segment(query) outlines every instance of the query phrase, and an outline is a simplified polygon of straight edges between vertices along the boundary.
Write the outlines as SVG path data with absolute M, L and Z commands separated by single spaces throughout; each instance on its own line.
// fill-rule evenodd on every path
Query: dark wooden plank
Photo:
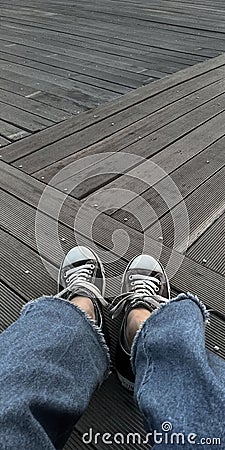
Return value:
M 204 264 L 208 267 L 224 275 L 225 275 L 225 232 L 224 234 L 225 226 L 225 214 L 223 213 L 220 218 L 217 219 L 197 240 L 188 250 L 187 253 L 188 256 L 198 262 L 202 262 L 204 258 Z
M 97 99 L 103 98 L 101 99 L 105 101 L 110 100 L 119 96 L 119 94 L 109 90 L 89 85 L 90 84 L 76 82 L 69 78 L 67 71 L 67 76 L 63 75 L 55 75 L 53 76 L 47 72 L 36 69 L 25 67 L 22 65 L 13 63 L 9 63 L 6 61 L 1 61 L 1 69 L 0 73 L 1 77 L 6 78 L 6 77 L 13 81 L 17 79 L 15 74 L 18 74 L 19 80 L 24 78 L 30 80 L 30 86 L 35 86 L 35 82 L 42 86 L 48 86 L 47 90 L 55 92 L 53 88 L 57 86 L 60 89 L 64 89 L 71 93 L 69 97 L 73 98 L 74 96 L 77 101 L 79 104 L 80 99 L 84 101 L 84 99 L 88 100 L 86 106 L 92 103 L 92 107 L 98 103 Z M 50 85 L 54 86 L 51 89 Z M 75 92 L 77 95 L 77 100 L 75 94 Z
M 154 104 L 149 101 L 142 102 L 141 107 L 138 105 L 127 112 L 127 114 L 121 113 L 106 119 L 67 138 L 60 141 L 60 146 L 56 143 L 48 146 L 46 155 L 46 148 L 40 150 L 16 161 L 16 167 L 22 164 L 24 172 L 33 173 L 67 156 L 78 152 L 88 146 L 105 138 L 126 127 L 132 123 L 133 124 L 145 115 L 148 115 L 152 108 L 154 112 Z M 138 154 L 144 157 L 148 157 L 159 151 L 163 148 L 176 140 L 180 137 L 208 120 L 225 109 L 225 95 L 221 95 L 219 100 L 215 99 L 199 108 L 198 117 L 197 121 L 195 111 L 181 118 L 166 126 L 157 132 L 151 134 L 145 138 L 138 141 L 126 148 L 129 153 Z M 148 149 L 151 145 L 151 151 Z M 187 127 L 186 121 L 189 122 Z
M 185 199 L 185 205 L 188 213 L 189 223 L 189 245 L 196 241 L 207 229 L 225 210 L 225 202 L 224 198 L 225 184 L 225 169 L 224 167 L 210 178 Z M 178 225 L 175 231 L 173 226 L 174 220 L 177 224 L 184 219 L 180 217 L 181 211 L 180 205 L 177 205 L 170 211 L 161 218 L 160 222 L 164 244 L 180 252 L 185 252 L 187 244 L 183 235 L 179 233 Z M 158 224 L 149 227 L 146 234 L 157 239 L 159 231 Z M 174 234 L 176 230 L 176 246 L 174 243 Z
M 104 185 L 108 184 L 110 180 L 114 179 L 131 169 L 136 165 L 140 164 L 144 165 L 143 160 L 138 160 L 134 155 L 147 158 L 165 148 L 172 145 L 175 141 L 175 150 L 179 144 L 179 140 L 184 136 L 192 139 L 189 135 L 197 129 L 205 124 L 206 130 L 208 122 L 210 128 L 210 120 L 218 113 L 225 110 L 225 95 L 221 95 L 214 100 L 208 102 L 168 124 L 158 130 L 151 133 L 151 131 L 160 127 L 160 115 L 155 117 L 149 118 L 149 130 L 150 134 L 145 138 L 137 140 L 132 144 L 124 148 L 124 152 L 130 154 L 126 157 L 123 152 L 107 157 L 107 154 L 101 154 L 101 146 L 98 144 L 98 152 L 96 147 L 92 146 L 92 154 L 100 152 L 101 163 L 97 154 L 95 160 L 92 156 L 92 164 L 84 170 L 81 166 L 82 174 L 78 175 L 78 170 L 74 165 L 68 166 L 60 178 L 60 185 L 57 181 L 57 187 L 62 190 L 66 188 L 73 195 L 78 199 L 82 199 Z M 50 167 L 50 174 L 48 170 L 39 172 L 37 176 L 55 175 L 56 164 L 53 171 Z M 65 163 L 69 164 L 72 161 L 65 161 L 61 159 L 56 169 L 62 169 Z M 186 162 L 188 159 L 186 153 L 183 152 L 180 159 L 180 166 L 182 163 L 182 156 Z M 111 137 L 111 145 L 118 150 L 112 135 Z M 23 159 L 16 162 L 16 166 L 24 163 L 28 163 Z M 175 161 L 176 150 L 172 155 L 172 160 Z M 167 119 L 173 120 L 173 116 L 168 114 Z M 76 142 L 76 149 L 79 149 L 79 139 Z M 196 153 L 198 153 L 197 140 L 196 142 Z M 72 192 L 74 186 L 77 186 L 75 191 Z M 78 186 L 78 180 L 83 183 Z M 136 128 L 136 123 L 133 124 L 134 128 Z M 153 122 L 157 123 L 156 128 Z M 146 126 L 147 131 L 148 133 L 148 124 Z M 85 137 L 89 137 L 87 132 Z M 112 164 L 114 159 L 116 164 Z M 52 180 L 51 184 L 56 183 Z M 26 171 L 26 165 L 24 170 Z
M 147 217 L 147 228 L 156 221 L 156 217 L 159 219 L 164 215 L 182 199 L 185 199 L 214 174 L 224 166 L 224 152 L 225 138 L 223 138 L 190 160 L 170 174 L 170 180 L 166 177 L 154 185 L 151 180 L 149 173 L 149 183 L 146 175 L 141 179 L 131 177 L 129 173 L 123 177 L 126 184 L 126 189 L 133 190 L 135 180 L 135 188 L 136 198 L 129 203 L 120 204 L 123 209 L 111 213 L 115 219 L 122 221 L 126 218 L 127 225 L 135 228 L 140 229 L 140 225 L 133 219 L 141 213 L 143 217 Z M 102 197 L 103 201 L 97 201 L 97 195 L 96 193 L 96 203 L 98 203 L 98 210 L 105 210 L 111 207 L 109 198 L 108 203 L 104 202 L 104 197 Z M 106 186 L 111 190 L 116 186 L 116 182 Z M 175 195 L 173 182 L 179 191 L 180 195 Z M 118 188 L 122 188 L 123 182 L 121 178 L 118 184 Z M 151 205 L 152 211 L 148 210 L 148 205 Z M 145 230 L 143 222 L 141 229 Z M 95 201 L 93 198 L 92 203 Z
M 59 96 L 40 90 L 35 89 L 32 87 L 30 87 L 26 84 L 21 84 L 15 81 L 12 81 L 8 79 L 0 78 L 0 86 L 2 90 L 19 95 L 23 97 L 34 99 L 41 104 L 48 105 L 58 110 L 67 112 L 76 115 L 78 111 L 80 112 L 86 110 L 80 106 L 78 109 L 78 105 L 69 98 L 65 99 Z
M 7 79 L 1 78 L 0 79 L 0 85 L 1 89 L 23 96 L 27 96 L 33 94 L 34 90 L 25 84 L 21 84 L 15 81 L 14 82 Z
M 171 32 L 168 36 L 165 30 L 160 35 L 160 30 L 158 29 L 156 34 L 152 35 L 152 39 L 155 45 L 160 45 L 164 44 L 164 48 L 169 48 L 175 50 L 179 50 L 186 51 L 190 53 L 204 54 L 204 47 L 206 47 L 206 40 L 201 41 L 201 35 L 199 38 L 200 47 L 196 47 L 196 43 L 194 39 L 189 38 L 189 42 L 185 42 L 188 38 L 182 40 L 182 45 L 180 40 L 185 37 L 183 32 L 178 32 L 171 36 Z M 104 7 L 104 14 L 95 13 L 94 22 L 95 26 L 100 27 L 101 23 L 102 28 L 109 29 L 109 23 L 114 30 L 126 34 L 130 31 L 124 19 L 127 15 L 127 12 L 122 15 L 122 20 L 119 22 L 118 13 L 115 16 L 115 23 L 113 23 L 113 18 L 112 14 L 107 15 Z M 141 18 L 141 21 L 136 20 L 136 12 L 132 10 L 131 15 L 129 9 L 129 22 L 131 26 L 136 27 L 142 25 L 142 28 L 140 29 L 138 34 L 142 37 L 146 35 L 145 31 L 142 31 L 145 25 L 147 29 L 146 15 Z M 81 11 L 81 7 L 79 6 L 76 13 L 76 19 L 79 20 L 79 24 L 87 23 L 90 27 L 93 23 L 93 18 L 90 19 L 90 15 L 88 11 Z M 29 21 L 46 23 L 47 19 L 42 17 L 36 14 L 29 14 Z M 175 25 L 180 25 L 187 26 L 188 20 L 186 16 L 184 21 L 181 15 L 178 22 L 171 22 Z M 191 17 L 189 20 L 192 25 L 194 24 L 196 19 Z M 67 19 L 67 26 L 72 25 L 72 19 Z M 155 16 L 153 11 L 151 11 L 151 19 L 154 23 L 154 18 Z M 3 15 L 10 17 L 10 14 L 7 14 L 7 10 L 3 10 Z M 16 14 L 21 17 L 20 11 L 17 9 Z M 60 23 L 60 20 L 56 16 L 55 20 Z M 159 21 L 164 22 L 162 15 Z M 209 23 L 203 19 L 204 24 Z M 213 21 L 211 17 L 211 25 Z M 197 53 L 197 48 L 199 49 Z M 23 18 L 24 14 L 22 14 Z M 65 15 L 64 20 L 65 22 Z
M 58 75 L 54 75 L 54 77 L 46 71 L 40 70 L 32 67 L 32 68 L 16 63 L 9 62 L 1 60 L 1 68 L 0 73 L 1 77 L 4 73 L 4 70 L 6 70 L 19 75 L 24 75 L 31 78 L 46 82 L 52 83 L 61 87 L 69 89 L 76 89 L 82 93 L 82 92 L 87 95 L 96 97 L 100 97 L 106 101 L 116 97 L 118 93 L 113 92 L 109 89 L 92 86 L 88 84 L 81 82 L 77 82 L 69 78 L 67 72 L 67 78 L 65 77 L 65 73 L 63 70 L 63 77 L 62 74 Z M 57 69 L 58 74 L 61 69 Z
M 183 61 L 192 64 L 195 62 L 199 62 L 205 58 L 199 55 L 187 54 L 169 49 L 158 48 L 151 45 L 151 41 L 149 40 L 145 42 L 144 39 L 139 40 L 139 35 L 134 37 L 133 32 L 122 35 L 122 27 L 119 36 L 115 36 L 111 29 L 107 29 L 107 35 L 100 25 L 97 28 L 96 21 L 93 25 L 89 24 L 88 33 L 87 32 L 87 27 L 83 25 L 74 23 L 72 28 L 66 37 L 63 33 L 63 26 L 57 23 L 57 32 L 55 24 L 50 23 L 46 24 L 39 22 L 37 28 L 35 23 L 30 23 L 25 19 L 17 19 L 8 17 L 4 19 L 3 27 L 12 27 L 11 22 L 13 25 L 13 29 L 17 29 L 22 30 L 26 33 L 35 29 L 37 33 L 51 33 L 52 36 L 56 35 L 57 40 L 60 40 L 64 42 L 64 38 L 72 38 L 79 42 L 77 43 L 84 42 L 93 44 L 93 41 L 107 42 L 114 45 L 127 47 L 132 50 L 134 49 L 148 51 L 155 55 L 166 55 L 166 58 L 171 61 Z M 158 29 L 170 29 L 170 26 L 158 23 L 151 23 L 151 29 L 157 28 Z M 216 33 L 203 31 L 197 30 L 202 35 L 206 35 L 206 37 L 212 37 L 216 36 Z M 196 36 L 196 30 L 192 30 L 188 28 L 182 27 L 184 33 L 193 34 Z M 130 67 L 125 70 L 130 72 L 134 72 L 135 68 Z M 107 66 L 103 66 L 105 71 L 106 67 Z M 62 32 L 63 36 L 58 32 Z
M 212 118 L 212 119 L 196 129 L 196 130 L 188 135 L 183 137 L 178 143 L 173 144 L 152 157 L 152 161 L 157 164 L 166 171 L 172 171 L 176 167 L 177 167 L 196 154 L 196 146 L 198 149 L 198 153 L 199 153 L 206 148 L 221 138 L 224 134 L 221 127 L 224 122 L 225 116 L 224 112 Z M 176 155 L 176 162 L 171 160 L 171 155 Z M 186 147 L 186 153 L 185 157 L 181 149 Z
M 116 82 L 116 80 L 112 81 L 106 80 L 99 78 L 86 75 L 83 69 L 83 74 L 76 73 L 70 65 L 69 69 L 63 67 L 63 62 L 61 65 L 58 60 L 55 64 L 51 64 L 51 60 L 48 59 L 44 60 L 44 57 L 39 57 L 38 61 L 34 60 L 28 60 L 26 66 L 26 70 L 22 71 L 29 76 L 31 72 L 27 72 L 27 69 L 34 68 L 34 77 L 36 73 L 40 73 L 41 77 L 45 76 L 44 81 L 46 78 L 45 73 L 50 73 L 55 80 L 55 76 L 64 78 L 69 80 L 68 84 L 70 85 L 73 79 L 76 83 L 76 87 L 81 88 L 85 91 L 87 85 L 115 92 L 120 94 L 124 94 L 130 91 L 130 87 Z M 5 68 L 4 64 L 9 62 L 13 64 L 18 64 L 23 67 L 24 65 L 24 58 L 9 54 L 9 53 L 0 52 L 0 56 L 1 64 Z M 15 66 L 10 65 L 10 69 Z M 83 84 L 79 84 L 80 81 Z
M 1 270 L 1 280 L 16 292 L 17 295 L 21 296 L 27 300 L 40 296 L 43 292 L 43 280 L 45 280 L 45 291 L 46 295 L 50 295 L 56 293 L 56 284 L 50 276 L 42 263 L 38 254 L 37 254 L 14 237 L 0 229 L 1 243 L 1 259 L 2 263 Z M 9 258 L 9 254 L 14 256 L 13 258 Z M 55 271 L 54 267 L 50 267 Z M 14 274 L 12 279 L 12 273 Z M 51 266 L 49 262 L 49 267 Z
M 75 41 L 71 43 L 68 39 L 64 38 L 63 45 L 59 40 L 55 41 L 55 45 L 57 45 L 57 52 L 60 54 L 65 54 L 76 60 L 82 61 L 86 61 L 87 56 L 94 62 L 107 65 L 117 66 L 124 70 L 128 70 L 128 67 L 136 67 L 136 71 L 138 72 L 142 69 L 149 69 L 154 67 L 158 70 L 165 70 L 165 64 L 166 66 L 167 73 L 171 73 L 176 70 L 183 69 L 191 63 L 183 59 L 182 61 L 175 58 L 171 61 L 167 57 L 166 55 L 152 54 L 150 59 L 148 52 L 134 49 L 128 49 L 122 45 L 116 46 L 110 43 L 107 47 L 107 42 L 101 43 L 96 42 L 88 45 L 84 43 L 83 46 L 78 42 L 75 48 Z M 18 30 L 15 32 L 11 32 L 10 35 L 9 42 L 16 42 L 17 40 L 21 44 L 27 46 L 29 45 L 42 50 L 45 49 L 53 53 L 54 49 L 51 38 L 39 36 L 38 43 L 29 36 L 29 41 L 24 38 L 24 33 Z M 0 38 L 4 43 L 5 36 L 0 33 Z M 7 55 L 2 55 L 3 59 L 7 59 Z M 7 52 L 9 46 L 5 46 L 5 51 Z M 92 58 L 94 54 L 95 59 Z M 31 59 L 35 59 L 32 56 Z
M 37 131 L 45 128 L 55 123 L 50 120 L 43 118 L 37 115 L 32 114 L 12 105 L 9 105 L 0 101 L 0 116 L 1 120 L 5 120 L 6 121 L 24 129 L 29 132 L 30 131 Z
M 18 55 L 28 59 L 28 64 L 32 60 L 36 62 L 41 62 L 46 64 L 52 66 L 52 71 L 54 71 L 54 67 L 61 68 L 73 72 L 78 75 L 80 74 L 93 77 L 92 84 L 97 79 L 96 84 L 99 80 L 103 80 L 132 88 L 137 88 L 146 80 L 147 75 L 135 73 L 135 75 L 131 73 L 125 73 L 125 69 L 114 68 L 84 60 L 78 60 L 70 56 L 58 54 L 43 49 L 39 50 L 34 47 L 30 51 L 30 47 L 23 45 L 16 44 L 11 47 L 3 48 L 1 54 L 2 59 L 7 60 L 9 54 L 11 55 Z M 74 46 L 76 43 L 76 38 L 74 41 Z M 1 41 L 3 45 L 5 41 Z
M 91 97 L 86 93 L 82 92 L 77 89 L 69 87 L 64 87 L 55 83 L 53 78 L 49 81 L 39 80 L 39 78 L 30 77 L 23 74 L 19 74 L 8 70 L 0 70 L 0 78 L 4 78 L 13 82 L 18 82 L 21 84 L 25 84 L 33 88 L 33 92 L 40 92 L 40 89 L 45 92 L 45 91 L 55 96 L 62 97 L 64 101 L 68 98 L 71 102 L 72 99 L 74 101 L 74 105 L 81 106 L 81 110 L 86 110 L 95 106 L 99 105 L 99 99 L 96 97 Z M 77 109 L 80 110 L 80 108 Z
M 16 26 L 16 22 L 12 33 L 11 31 L 9 36 L 15 36 L 15 34 L 32 36 L 34 33 L 38 35 L 39 42 L 43 42 L 43 39 L 49 39 L 60 47 L 65 43 L 76 45 L 76 48 L 87 48 L 97 50 L 101 52 L 127 57 L 135 56 L 137 60 L 151 62 L 168 64 L 168 68 L 177 63 L 184 67 L 185 64 L 189 65 L 193 64 L 194 55 L 177 55 L 175 51 L 171 56 L 170 52 L 160 51 L 154 47 L 144 44 L 138 44 L 134 42 L 124 41 L 117 38 L 112 39 L 108 36 L 97 36 L 88 30 L 88 34 L 84 27 L 80 26 L 77 33 L 74 28 L 71 34 L 61 34 L 55 31 L 52 25 L 48 24 L 48 29 L 42 26 L 35 27 L 35 23 L 31 26 L 25 25 Z M 34 53 L 33 56 L 28 46 L 20 45 L 11 45 L 4 40 L 1 44 L 2 50 L 15 55 L 17 49 L 21 56 L 30 56 L 30 59 L 34 59 L 36 53 L 38 55 L 34 40 L 29 41 Z M 128 67 L 124 66 L 122 70 L 124 78 L 133 76 L 131 74 L 125 72 L 132 72 L 132 66 Z M 71 63 L 71 58 L 73 63 L 77 61 L 72 57 L 68 58 L 67 55 L 59 54 L 59 59 L 64 59 Z M 141 80 L 145 78 L 145 73 L 141 74 L 136 74 L 137 80 Z M 103 77 L 107 68 L 106 64 L 102 64 Z M 2 29 L 8 30 L 8 26 L 4 23 Z M 200 62 L 203 57 L 197 56 L 196 61 Z M 43 56 L 47 55 L 47 51 L 42 50 Z M 86 66 L 87 61 L 84 58 L 83 62 Z M 151 59 L 149 59 L 149 52 L 151 52 Z M 51 56 L 54 57 L 53 51 Z M 115 71 L 120 70 L 114 68 Z
M 21 310 L 25 303 L 26 303 L 24 299 L 13 291 L 3 283 L 0 280 L 0 333 L 6 329 L 9 326 L 16 320 L 17 320 L 20 315 Z
M 62 112 L 57 109 L 50 106 L 43 105 L 43 104 L 37 101 L 32 98 L 32 94 L 28 95 L 25 99 L 19 95 L 5 91 L 0 88 L 0 102 L 5 103 L 12 106 L 17 107 L 22 110 L 51 121 L 52 122 L 59 122 L 66 119 L 72 115 Z
M 1 139 L 6 138 L 7 142 L 10 141 L 17 141 L 24 137 L 26 137 L 30 135 L 30 132 L 24 129 L 18 127 L 6 121 L 0 119 L 0 129 Z M 6 140 L 3 140 L 3 145 L 5 141 Z M 3 150 L 2 148 L 1 153 Z
M 11 143 L 12 142 L 8 140 L 1 136 L 0 137 L 0 148 L 1 148 Z
M 117 99 L 117 101 L 110 102 L 110 104 L 95 110 L 94 114 L 91 112 L 85 113 L 85 117 L 68 120 L 64 123 L 56 127 L 51 127 L 51 130 L 46 130 L 37 136 L 33 136 L 32 141 L 28 140 L 23 141 L 19 147 L 11 147 L 10 152 L 11 157 L 6 159 L 8 161 L 12 161 L 20 157 L 30 153 L 31 149 L 34 151 L 49 144 L 65 137 L 79 130 L 99 121 L 108 116 L 112 116 L 117 113 L 126 109 L 133 105 L 138 105 L 144 100 L 155 97 L 155 95 L 174 88 L 174 95 L 176 90 L 175 87 L 185 82 L 192 84 L 192 88 L 191 92 L 193 92 L 193 83 L 190 81 L 194 78 L 197 78 L 195 81 L 198 82 L 198 78 L 196 77 L 204 77 L 201 79 L 203 86 L 211 83 L 208 81 L 204 84 L 204 79 L 209 81 L 209 72 L 212 77 L 212 82 L 222 78 L 224 73 L 224 69 L 223 65 L 224 61 L 224 55 L 215 60 L 202 63 L 199 65 L 173 75 L 171 77 L 163 79 L 153 85 L 149 85 L 134 91 L 121 98 Z M 182 93 L 180 92 L 178 97 L 175 98 L 182 98 Z

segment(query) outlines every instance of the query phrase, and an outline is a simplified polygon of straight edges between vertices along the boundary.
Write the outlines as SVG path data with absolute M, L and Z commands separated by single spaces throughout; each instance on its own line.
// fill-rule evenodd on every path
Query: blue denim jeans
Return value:
M 44 297 L 26 305 L 19 319 L 0 335 L 0 406 L 0 450 L 28 449 L 33 450 L 44 450 L 62 449 L 73 427 L 85 410 L 93 393 L 108 375 L 110 363 L 108 351 L 101 332 L 82 310 L 69 302 L 52 297 Z M 221 444 L 218 448 L 225 448 L 224 423 L 225 401 L 225 364 L 223 360 L 205 350 L 204 333 L 204 320 L 207 315 L 203 305 L 190 295 L 181 295 L 152 314 L 137 334 L 132 349 L 132 363 L 136 378 L 134 395 L 143 417 L 146 430 L 146 440 L 152 444 L 153 448 L 172 449 L 182 446 L 186 449 L 196 448 L 196 444 L 203 438 L 219 438 Z M 206 445 L 201 441 L 200 448 L 217 448 L 218 445 Z

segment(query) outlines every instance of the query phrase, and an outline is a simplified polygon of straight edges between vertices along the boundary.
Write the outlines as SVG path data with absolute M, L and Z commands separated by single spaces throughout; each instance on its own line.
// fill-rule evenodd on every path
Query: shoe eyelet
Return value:
M 133 276 L 131 275 L 129 275 L 129 280 L 132 280 L 133 278 Z
M 94 264 L 91 264 L 90 267 L 92 270 L 95 268 Z

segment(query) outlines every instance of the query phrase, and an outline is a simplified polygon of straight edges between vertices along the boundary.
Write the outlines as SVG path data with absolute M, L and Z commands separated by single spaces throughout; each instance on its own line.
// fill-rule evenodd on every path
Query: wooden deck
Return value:
M 171 281 L 173 294 L 183 291 L 195 292 L 211 311 L 211 322 L 206 331 L 207 347 L 225 359 L 225 235 L 224 231 L 225 213 L 225 54 L 206 60 L 224 51 L 224 6 L 222 1 L 210 2 L 158 2 L 107 1 L 81 2 L 40 1 L 33 6 L 22 0 L 18 0 L 9 5 L 1 2 L 2 17 L 0 63 L 0 171 L 0 194 L 1 198 L 0 231 L 1 270 L 0 277 L 0 332 L 10 325 L 19 315 L 21 308 L 29 299 L 56 292 L 56 274 L 64 252 L 76 244 L 89 246 L 97 250 L 106 267 L 108 300 L 118 294 L 121 275 L 129 259 L 138 253 L 147 252 L 160 259 L 165 266 Z M 87 411 L 77 425 L 65 449 L 106 449 L 103 443 L 83 445 L 80 437 L 92 427 L 95 433 L 143 432 L 142 421 L 133 402 L 132 396 L 122 389 L 113 373 L 93 399 Z M 119 321 L 114 324 L 107 318 L 111 336 L 111 352 L 113 361 Z M 137 444 L 130 444 L 129 449 L 137 450 Z M 119 443 L 109 448 L 120 449 Z M 147 450 L 147 446 L 139 445 L 140 449 Z
M 115 1 L 105 0 L 59 1 L 55 0 L 30 2 L 26 0 L 12 0 L 9 4 L 1 0 L 0 61 L 0 145 L 3 146 L 58 123 L 120 96 L 132 90 L 197 63 L 216 56 L 225 51 L 225 6 L 222 0 L 214 2 L 207 0 L 204 4 L 197 0 L 170 1 L 160 0 L 155 1 L 139 0 Z
M 96 247 L 105 264 L 108 282 L 107 297 L 112 298 L 118 293 L 120 277 L 129 258 L 143 251 L 160 258 L 169 273 L 174 294 L 187 290 L 197 293 L 212 312 L 211 324 L 207 329 L 207 347 L 225 358 L 225 321 L 224 300 L 225 296 L 224 259 L 225 237 L 224 231 L 225 205 L 224 199 L 225 177 L 225 95 L 225 56 L 222 55 L 133 91 L 111 102 L 34 134 L 1 149 L 1 216 L 0 220 L 1 250 L 1 326 L 2 330 L 18 317 L 21 306 L 29 299 L 56 291 L 55 277 L 63 253 L 77 243 Z M 141 420 L 136 410 L 131 396 L 120 387 L 113 374 L 95 397 L 86 413 L 79 422 L 66 448 L 71 449 L 82 448 L 81 435 L 91 427 L 98 432 L 127 432 L 133 430 L 142 432 Z M 114 327 L 108 318 L 112 339 L 112 359 L 114 354 L 118 322 Z M 97 444 L 88 447 L 104 449 L 104 445 Z M 189 243 L 185 243 L 185 235 L 188 231 Z M 56 225 L 58 240 L 53 233 Z M 116 443 L 112 448 L 120 448 Z

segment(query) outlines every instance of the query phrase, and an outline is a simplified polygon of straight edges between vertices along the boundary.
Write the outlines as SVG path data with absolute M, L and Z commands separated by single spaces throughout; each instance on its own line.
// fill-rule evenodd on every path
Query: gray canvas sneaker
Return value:
M 152 257 L 148 255 L 141 255 L 133 258 L 127 266 L 123 275 L 121 286 L 121 293 L 113 302 L 111 306 L 111 317 L 115 318 L 121 313 L 123 316 L 115 358 L 116 371 L 119 379 L 124 387 L 133 391 L 134 381 L 134 375 L 131 367 L 130 358 L 131 354 L 126 335 L 127 317 L 132 309 L 141 307 L 145 308 L 151 312 L 158 308 L 160 304 L 168 302 L 170 298 L 170 287 L 168 279 L 163 266 Z

